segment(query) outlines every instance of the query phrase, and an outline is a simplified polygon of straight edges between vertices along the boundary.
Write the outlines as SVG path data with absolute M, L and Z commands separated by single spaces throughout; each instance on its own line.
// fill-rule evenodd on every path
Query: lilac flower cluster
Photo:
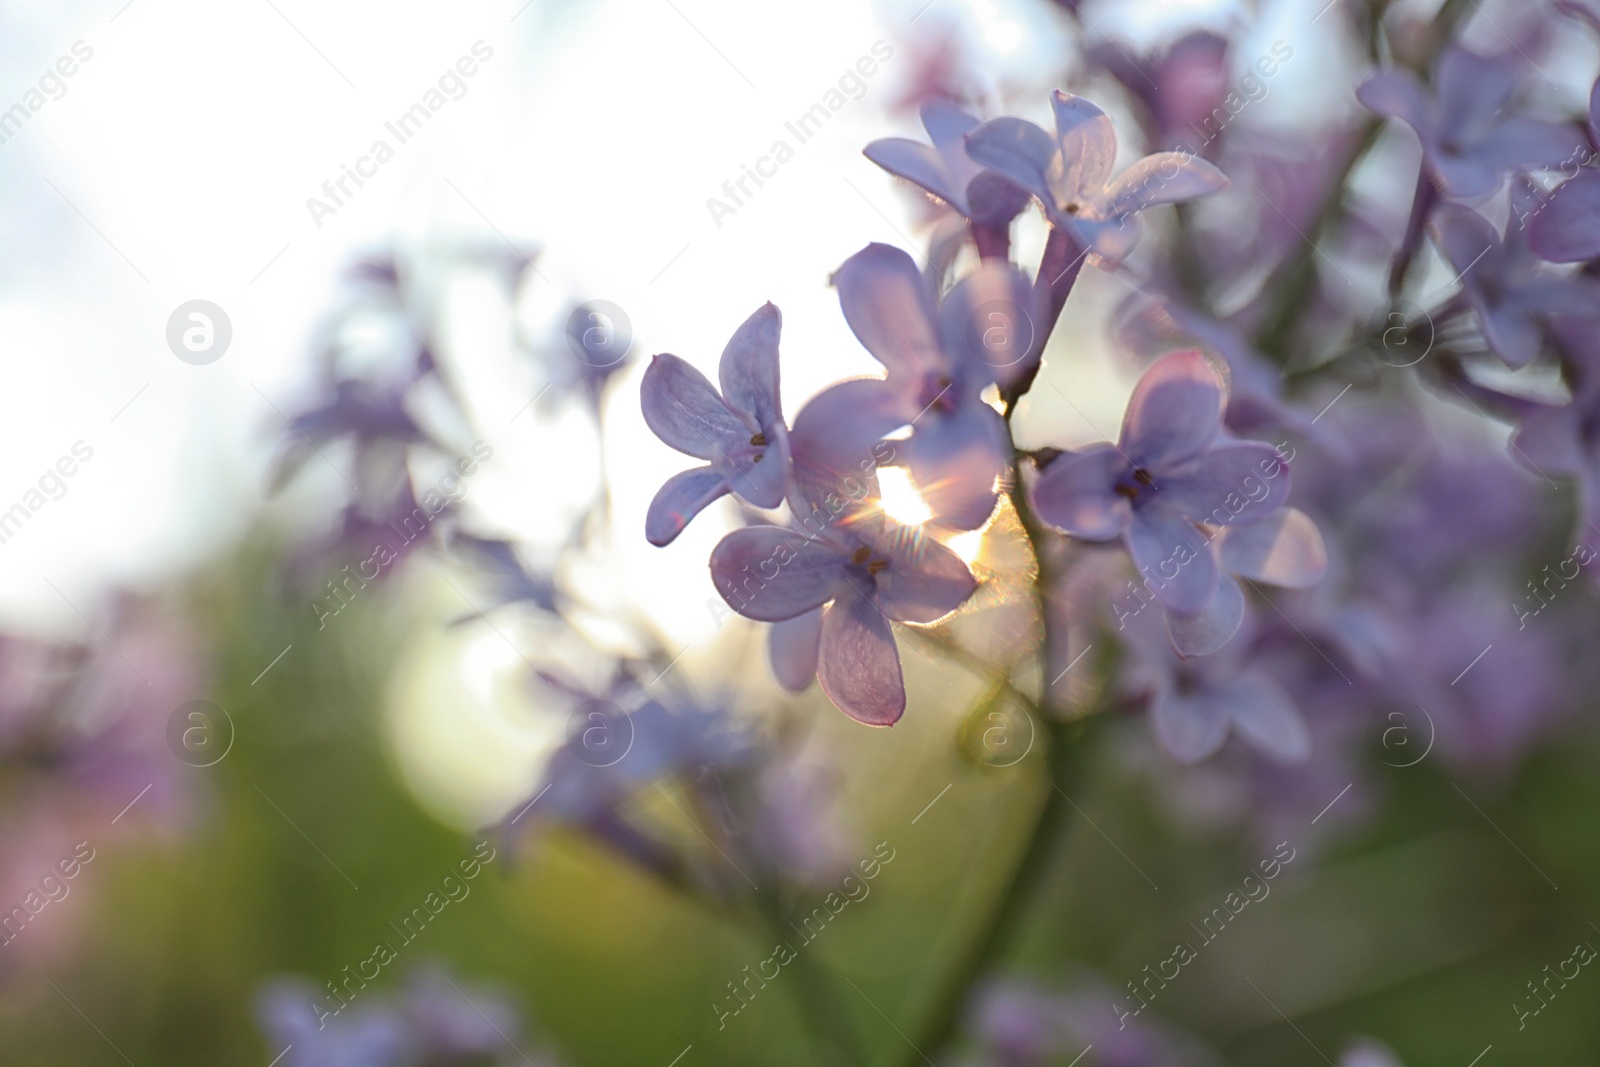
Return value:
M 772 675 L 790 693 L 817 688 L 855 722 L 892 727 L 922 695 L 900 654 L 911 643 L 969 669 L 1041 728 L 1053 780 L 1082 720 L 1138 713 L 1147 724 L 1118 749 L 1181 822 L 1225 825 L 1263 843 L 1330 834 L 1375 807 L 1373 755 L 1399 769 L 1430 758 L 1463 772 L 1500 777 L 1557 725 L 1594 670 L 1580 659 L 1589 537 L 1600 535 L 1600 246 L 1600 112 L 1580 127 L 1538 91 L 1528 55 L 1469 51 L 1442 17 L 1391 48 L 1373 14 L 1369 71 L 1345 114 L 1290 134 L 1231 109 L 1199 154 L 1174 149 L 1182 124 L 1226 106 L 1231 39 L 1196 33 L 1135 63 L 1113 48 L 1086 57 L 1118 107 L 1057 90 L 1047 98 L 1052 130 L 1016 116 L 981 118 L 947 92 L 917 100 L 928 140 L 892 137 L 867 145 L 866 158 L 910 185 L 933 217 L 926 256 L 871 242 L 831 273 L 844 320 L 880 373 L 835 382 L 784 414 L 780 308 L 767 302 L 734 327 L 715 369 L 663 352 L 639 372 L 642 419 L 661 441 L 695 463 L 660 486 L 645 512 L 645 540 L 669 553 L 691 522 L 738 521 L 709 552 L 712 585 L 733 612 L 765 625 Z M 425 542 L 474 567 L 495 589 L 462 620 L 528 607 L 550 645 L 530 652 L 528 686 L 573 725 L 499 832 L 580 833 L 638 869 L 720 905 L 740 896 L 771 912 L 795 884 L 822 885 L 852 853 L 834 816 L 830 775 L 805 749 L 800 702 L 759 723 L 732 689 L 710 696 L 666 679 L 681 654 L 645 624 L 613 619 L 622 641 L 596 640 L 565 567 L 584 555 L 603 497 L 558 550 L 531 549 L 448 511 Z M 335 541 L 359 552 L 376 528 L 417 507 L 414 466 L 456 454 L 468 427 L 428 337 L 426 305 L 392 264 L 365 277 L 404 341 L 389 374 L 349 373 L 332 345 L 325 401 L 293 421 L 284 469 L 298 468 L 335 440 L 348 445 L 359 478 Z M 970 1024 L 971 1062 L 1016 1065 L 1064 1061 L 1092 1042 L 1105 1062 L 1216 1062 L 1208 1050 L 1156 1022 L 1114 1028 L 1103 1004 L 1021 987 L 985 998 Z M 1132 386 L 1114 441 L 1078 442 L 1053 396 L 1078 408 L 1073 329 L 1092 309 L 1071 301 L 1079 281 L 1127 288 L 1111 323 Z M 1414 181 L 1375 197 L 1365 179 L 1376 143 L 1421 148 Z M 598 419 L 613 364 L 556 379 Z M 886 470 L 914 486 L 928 517 L 913 524 L 888 505 Z M 1120 108 L 1130 110 L 1151 154 L 1119 161 Z M 1350 1066 L 1396 1063 L 1382 1047 L 1361 1042 L 1343 1056 Z
M 286 977 L 269 982 L 259 994 L 256 1013 L 265 1037 L 287 1067 L 409 1067 L 414 1064 L 453 1067 L 531 1062 L 523 1046 L 532 1047 L 524 1035 L 520 1015 L 507 996 L 498 991 L 459 983 L 444 969 L 430 966 L 411 973 L 398 996 L 373 1000 L 353 1010 L 351 1015 L 316 1025 L 305 1004 L 316 999 L 318 990 L 307 980 Z M 558 1064 L 544 1052 L 538 1062 Z

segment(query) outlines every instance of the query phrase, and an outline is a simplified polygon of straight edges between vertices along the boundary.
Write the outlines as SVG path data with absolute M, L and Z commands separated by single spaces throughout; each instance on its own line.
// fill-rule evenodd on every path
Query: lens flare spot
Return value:
M 885 467 L 876 471 L 881 492 L 881 507 L 890 518 L 907 525 L 920 525 L 932 518 L 932 511 L 920 494 L 908 472 L 901 468 Z

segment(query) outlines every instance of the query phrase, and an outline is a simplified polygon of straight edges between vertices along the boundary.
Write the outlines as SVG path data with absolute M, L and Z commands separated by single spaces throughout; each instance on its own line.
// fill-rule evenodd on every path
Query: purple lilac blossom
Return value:
M 1513 368 L 1525 367 L 1540 353 L 1542 325 L 1550 315 L 1581 314 L 1600 303 L 1600 284 L 1592 280 L 1546 274 L 1528 247 L 1526 231 L 1515 225 L 1508 226 L 1503 242 L 1489 221 L 1467 206 L 1446 203 L 1435 214 L 1435 237 L 1478 318 L 1484 337 L 1491 349 Z
M 1372 112 L 1406 122 L 1422 142 L 1425 170 L 1450 197 L 1473 200 L 1493 192 L 1512 167 L 1556 167 L 1572 156 L 1582 142 L 1574 128 L 1510 109 L 1524 66 L 1516 55 L 1484 56 L 1454 44 L 1439 55 L 1431 88 L 1410 71 L 1399 67 L 1374 74 L 1357 89 L 1357 99 Z
M 1202 522 L 1224 525 L 1260 521 L 1285 504 L 1289 490 L 1288 468 L 1270 444 L 1232 440 L 1220 434 L 1227 389 L 1222 378 L 1202 353 L 1190 349 L 1165 356 L 1141 378 L 1128 405 L 1119 442 L 1063 454 L 1047 466 L 1033 490 L 1035 508 L 1048 523 L 1076 537 L 1094 542 L 1122 538 L 1141 576 L 1153 584 L 1155 595 L 1170 612 L 1193 615 L 1208 604 L 1218 587 L 1218 564 L 1194 524 Z
M 977 589 L 977 582 L 960 558 L 924 532 L 898 524 L 869 507 L 814 535 L 774 526 L 750 526 L 730 533 L 712 550 L 711 567 L 714 584 L 735 612 L 758 621 L 780 623 L 821 609 L 816 675 L 826 695 L 845 713 L 867 725 L 892 726 L 905 710 L 906 694 L 891 621 L 930 625 L 956 610 Z
M 782 504 L 787 483 L 789 457 L 788 432 L 782 416 L 778 354 L 781 314 L 770 302 L 751 315 L 733 334 L 718 364 L 721 394 L 691 364 L 671 354 L 656 355 L 645 372 L 640 391 L 645 422 L 668 445 L 708 464 L 682 472 L 666 482 L 651 503 L 646 521 L 646 538 L 657 547 L 667 545 L 709 504 L 731 492 L 757 507 L 772 508 Z
M 975 222 L 1005 227 L 1027 204 L 1028 194 L 1002 176 L 981 166 L 967 154 L 962 135 L 981 124 L 979 119 L 944 101 L 931 101 L 921 106 L 921 119 L 933 145 L 927 145 L 905 138 L 885 138 L 868 143 L 863 154 L 891 173 L 917 185 L 961 215 Z
M 1111 120 L 1093 103 L 1058 90 L 1052 96 L 1056 127 L 1055 137 L 1030 122 L 1009 116 L 988 121 L 965 136 L 969 156 L 1003 175 L 1039 199 L 1053 225 L 1071 233 L 1079 247 L 1114 265 L 1125 258 L 1139 240 L 1138 213 L 1151 206 L 1189 200 L 1227 187 L 1228 179 L 1213 165 L 1187 152 L 1162 152 L 1142 158 L 1111 180 L 1118 140 Z
M 849 381 L 833 388 L 850 392 L 838 401 L 839 430 L 866 440 L 909 424 L 911 436 L 895 445 L 938 524 L 957 530 L 977 529 L 990 517 L 998 496 L 997 483 L 1011 467 L 1011 443 L 1003 419 L 982 397 L 983 389 L 1013 375 L 1030 353 L 1018 347 L 1035 322 L 1032 285 L 1013 267 L 989 261 L 978 267 L 938 302 L 908 254 L 885 244 L 872 244 L 848 259 L 833 276 L 846 321 L 862 344 L 888 371 L 883 381 Z M 991 345 L 989 311 L 1001 316 L 998 325 L 1011 345 Z

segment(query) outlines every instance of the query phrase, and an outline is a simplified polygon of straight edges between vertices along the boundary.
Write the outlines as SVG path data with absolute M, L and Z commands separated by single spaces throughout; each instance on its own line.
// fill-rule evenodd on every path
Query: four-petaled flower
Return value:
M 779 393 L 778 343 L 781 326 L 780 311 L 769 302 L 749 317 L 735 333 L 722 354 L 719 369 L 721 396 L 700 371 L 673 354 L 657 354 L 643 376 L 641 399 L 645 421 L 661 440 L 680 451 L 709 463 L 671 477 L 656 494 L 647 513 L 646 535 L 649 542 L 660 547 L 674 540 L 692 518 L 712 502 L 731 492 L 757 507 L 772 508 L 782 504 L 787 482 L 788 442 Z
M 1164 607 L 1180 615 L 1195 615 L 1212 600 L 1219 583 L 1218 563 L 1195 524 L 1234 525 L 1260 521 L 1285 504 L 1289 491 L 1288 467 L 1271 445 L 1222 437 L 1220 428 L 1226 393 L 1224 380 L 1203 354 L 1192 349 L 1163 356 L 1139 381 L 1127 408 L 1119 442 L 1059 456 L 1045 469 L 1033 491 L 1034 507 L 1044 520 L 1078 538 L 1097 542 L 1122 537 L 1137 568 Z
M 1439 247 L 1458 274 L 1462 288 L 1477 315 L 1486 342 L 1511 368 L 1522 368 L 1531 362 L 1539 352 L 1543 324 L 1551 315 L 1580 314 L 1595 306 L 1600 291 L 1591 280 L 1570 279 L 1541 272 L 1522 231 L 1510 224 L 1503 242 L 1487 219 L 1465 205 L 1445 204 L 1438 210 L 1434 225 Z
M 981 526 L 995 509 L 997 482 L 1011 466 L 1011 442 L 1003 419 L 980 395 L 987 386 L 1006 379 L 1036 353 L 1032 288 L 1024 276 L 1010 265 L 987 260 L 953 288 L 935 308 L 933 295 L 909 255 L 898 249 L 875 242 L 848 259 L 833 276 L 846 321 L 865 348 L 888 370 L 884 381 L 849 381 L 833 388 L 849 392 L 849 404 L 839 403 L 840 432 L 854 434 L 865 444 L 909 423 L 912 433 L 899 449 L 937 524 L 963 531 Z
M 825 693 L 844 713 L 868 725 L 889 726 L 899 720 L 906 706 L 906 693 L 891 621 L 932 625 L 958 608 L 977 588 L 977 580 L 954 552 L 920 531 L 888 521 L 877 508 L 854 509 L 842 521 L 814 535 L 771 525 L 753 525 L 731 532 L 712 550 L 711 573 L 718 591 L 737 613 L 758 621 L 781 623 L 821 609 L 816 675 Z
M 1506 171 L 1513 167 L 1555 167 L 1572 156 L 1582 142 L 1575 128 L 1505 110 L 1518 85 L 1519 63 L 1505 56 L 1483 56 L 1457 45 L 1442 52 L 1434 71 L 1435 92 L 1410 70 L 1396 69 L 1375 74 L 1357 89 L 1357 98 L 1368 109 L 1380 115 L 1399 119 L 1414 129 L 1423 147 L 1424 164 L 1444 193 L 1463 199 L 1475 199 L 1495 191 Z
M 971 158 L 1010 179 L 1039 199 L 1054 226 L 1069 231 L 1080 247 L 1113 264 L 1132 251 L 1140 236 L 1137 213 L 1154 205 L 1184 201 L 1225 188 L 1230 182 L 1214 165 L 1185 151 L 1159 152 L 1139 160 L 1111 180 L 1118 142 L 1113 124 L 1100 108 L 1087 100 L 1056 90 L 1052 98 L 1056 128 L 1054 138 L 1032 122 L 1007 116 L 986 122 L 965 136 L 967 151 Z

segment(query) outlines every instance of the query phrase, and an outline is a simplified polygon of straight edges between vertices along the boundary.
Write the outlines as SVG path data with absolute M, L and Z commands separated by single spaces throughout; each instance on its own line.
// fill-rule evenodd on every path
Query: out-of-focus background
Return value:
M 661 550 L 643 540 L 645 505 L 682 460 L 650 436 L 638 413 L 638 377 L 651 352 L 674 351 L 709 373 L 733 328 L 765 300 L 782 306 L 786 410 L 837 378 L 876 371 L 840 316 L 828 272 L 870 240 L 923 252 L 927 205 L 860 155 L 867 140 L 921 135 L 915 107 L 932 83 L 1042 122 L 1079 49 L 1102 44 L 1139 56 L 1199 27 L 1232 33 L 1241 64 L 1283 39 L 1295 53 L 1242 122 L 1283 137 L 1353 112 L 1360 42 L 1321 2 L 1086 2 L 1076 15 L 1043 0 L 829 0 L 779 7 L 712 0 L 369 2 L 113 0 L 0 6 L 0 335 L 5 373 L 0 406 L 0 548 L 0 912 L 26 911 L 0 952 L 0 1062 L 38 1065 L 273 1064 L 296 1039 L 271 997 L 301 981 L 300 1003 L 342 991 L 354 1012 L 405 996 L 458 998 L 494 1030 L 473 1062 L 695 1065 L 827 1063 L 789 994 L 763 994 L 723 1019 L 744 968 L 770 956 L 772 936 L 737 909 L 711 906 L 577 832 L 503 825 L 537 795 L 575 714 L 539 671 L 606 684 L 593 649 L 656 663 L 669 681 L 792 741 L 805 773 L 769 806 L 824 876 L 782 906 L 818 900 L 861 860 L 894 856 L 811 951 L 857 988 L 837 1009 L 884 1063 L 904 1057 L 907 1030 L 991 903 L 1040 791 L 1028 763 L 974 761 L 959 742 L 980 683 L 917 653 L 904 656 L 914 710 L 894 731 L 866 731 L 810 693 L 784 696 L 768 677 L 761 630 L 720 610 L 703 561 L 739 513 L 727 503 Z M 1509 768 L 1469 779 L 1421 752 L 1432 727 L 1401 716 L 1410 737 L 1375 730 L 1360 757 L 1360 787 L 1266 842 L 1238 814 L 1244 798 L 1222 770 L 1170 782 L 1132 720 L 1104 733 L 1071 799 L 1084 826 L 1053 870 L 1014 967 L 1055 983 L 1097 974 L 1119 998 L 1285 838 L 1298 851 L 1269 897 L 1151 1007 L 1237 1064 L 1311 1063 L 1358 1035 L 1377 1035 L 1411 1064 L 1461 1063 L 1591 1064 L 1600 1053 L 1599 978 L 1577 978 L 1522 1037 L 1512 1003 L 1600 929 L 1595 730 L 1574 727 Z M 583 642 L 572 642 L 449 561 L 420 555 L 373 582 L 347 580 L 372 555 L 345 506 L 385 459 L 300 421 L 326 401 L 330 367 L 393 383 L 409 373 L 421 337 L 433 382 L 408 412 L 449 448 L 408 468 L 419 497 L 469 454 L 480 461 L 448 494 L 463 527 L 559 565 L 562 586 L 580 591 Z M 1128 283 L 1086 271 L 1049 371 L 1073 399 L 1042 389 L 1016 423 L 1019 445 L 1087 443 L 1113 432 L 1136 371 L 1111 356 L 1107 321 Z M 632 799 L 660 833 L 762 890 L 705 836 L 705 815 L 669 788 Z M 615 366 L 592 367 L 568 341 L 568 316 L 583 301 L 606 301 L 626 351 Z M 83 716 L 72 752 L 31 744 L 22 723 L 67 689 Z M 1594 48 L 1575 38 L 1550 90 L 1581 99 Z M 789 126 L 832 91 L 847 101 L 803 144 Z M 178 355 L 196 300 L 213 333 L 204 351 Z M 763 182 L 737 185 L 780 139 L 795 149 Z M 349 984 L 380 942 L 400 947 L 375 979 Z M 1136 130 L 1107 94 L 1130 159 Z M 411 938 L 397 928 L 420 906 L 433 917 Z M 1414 143 L 1382 146 L 1414 167 Z

